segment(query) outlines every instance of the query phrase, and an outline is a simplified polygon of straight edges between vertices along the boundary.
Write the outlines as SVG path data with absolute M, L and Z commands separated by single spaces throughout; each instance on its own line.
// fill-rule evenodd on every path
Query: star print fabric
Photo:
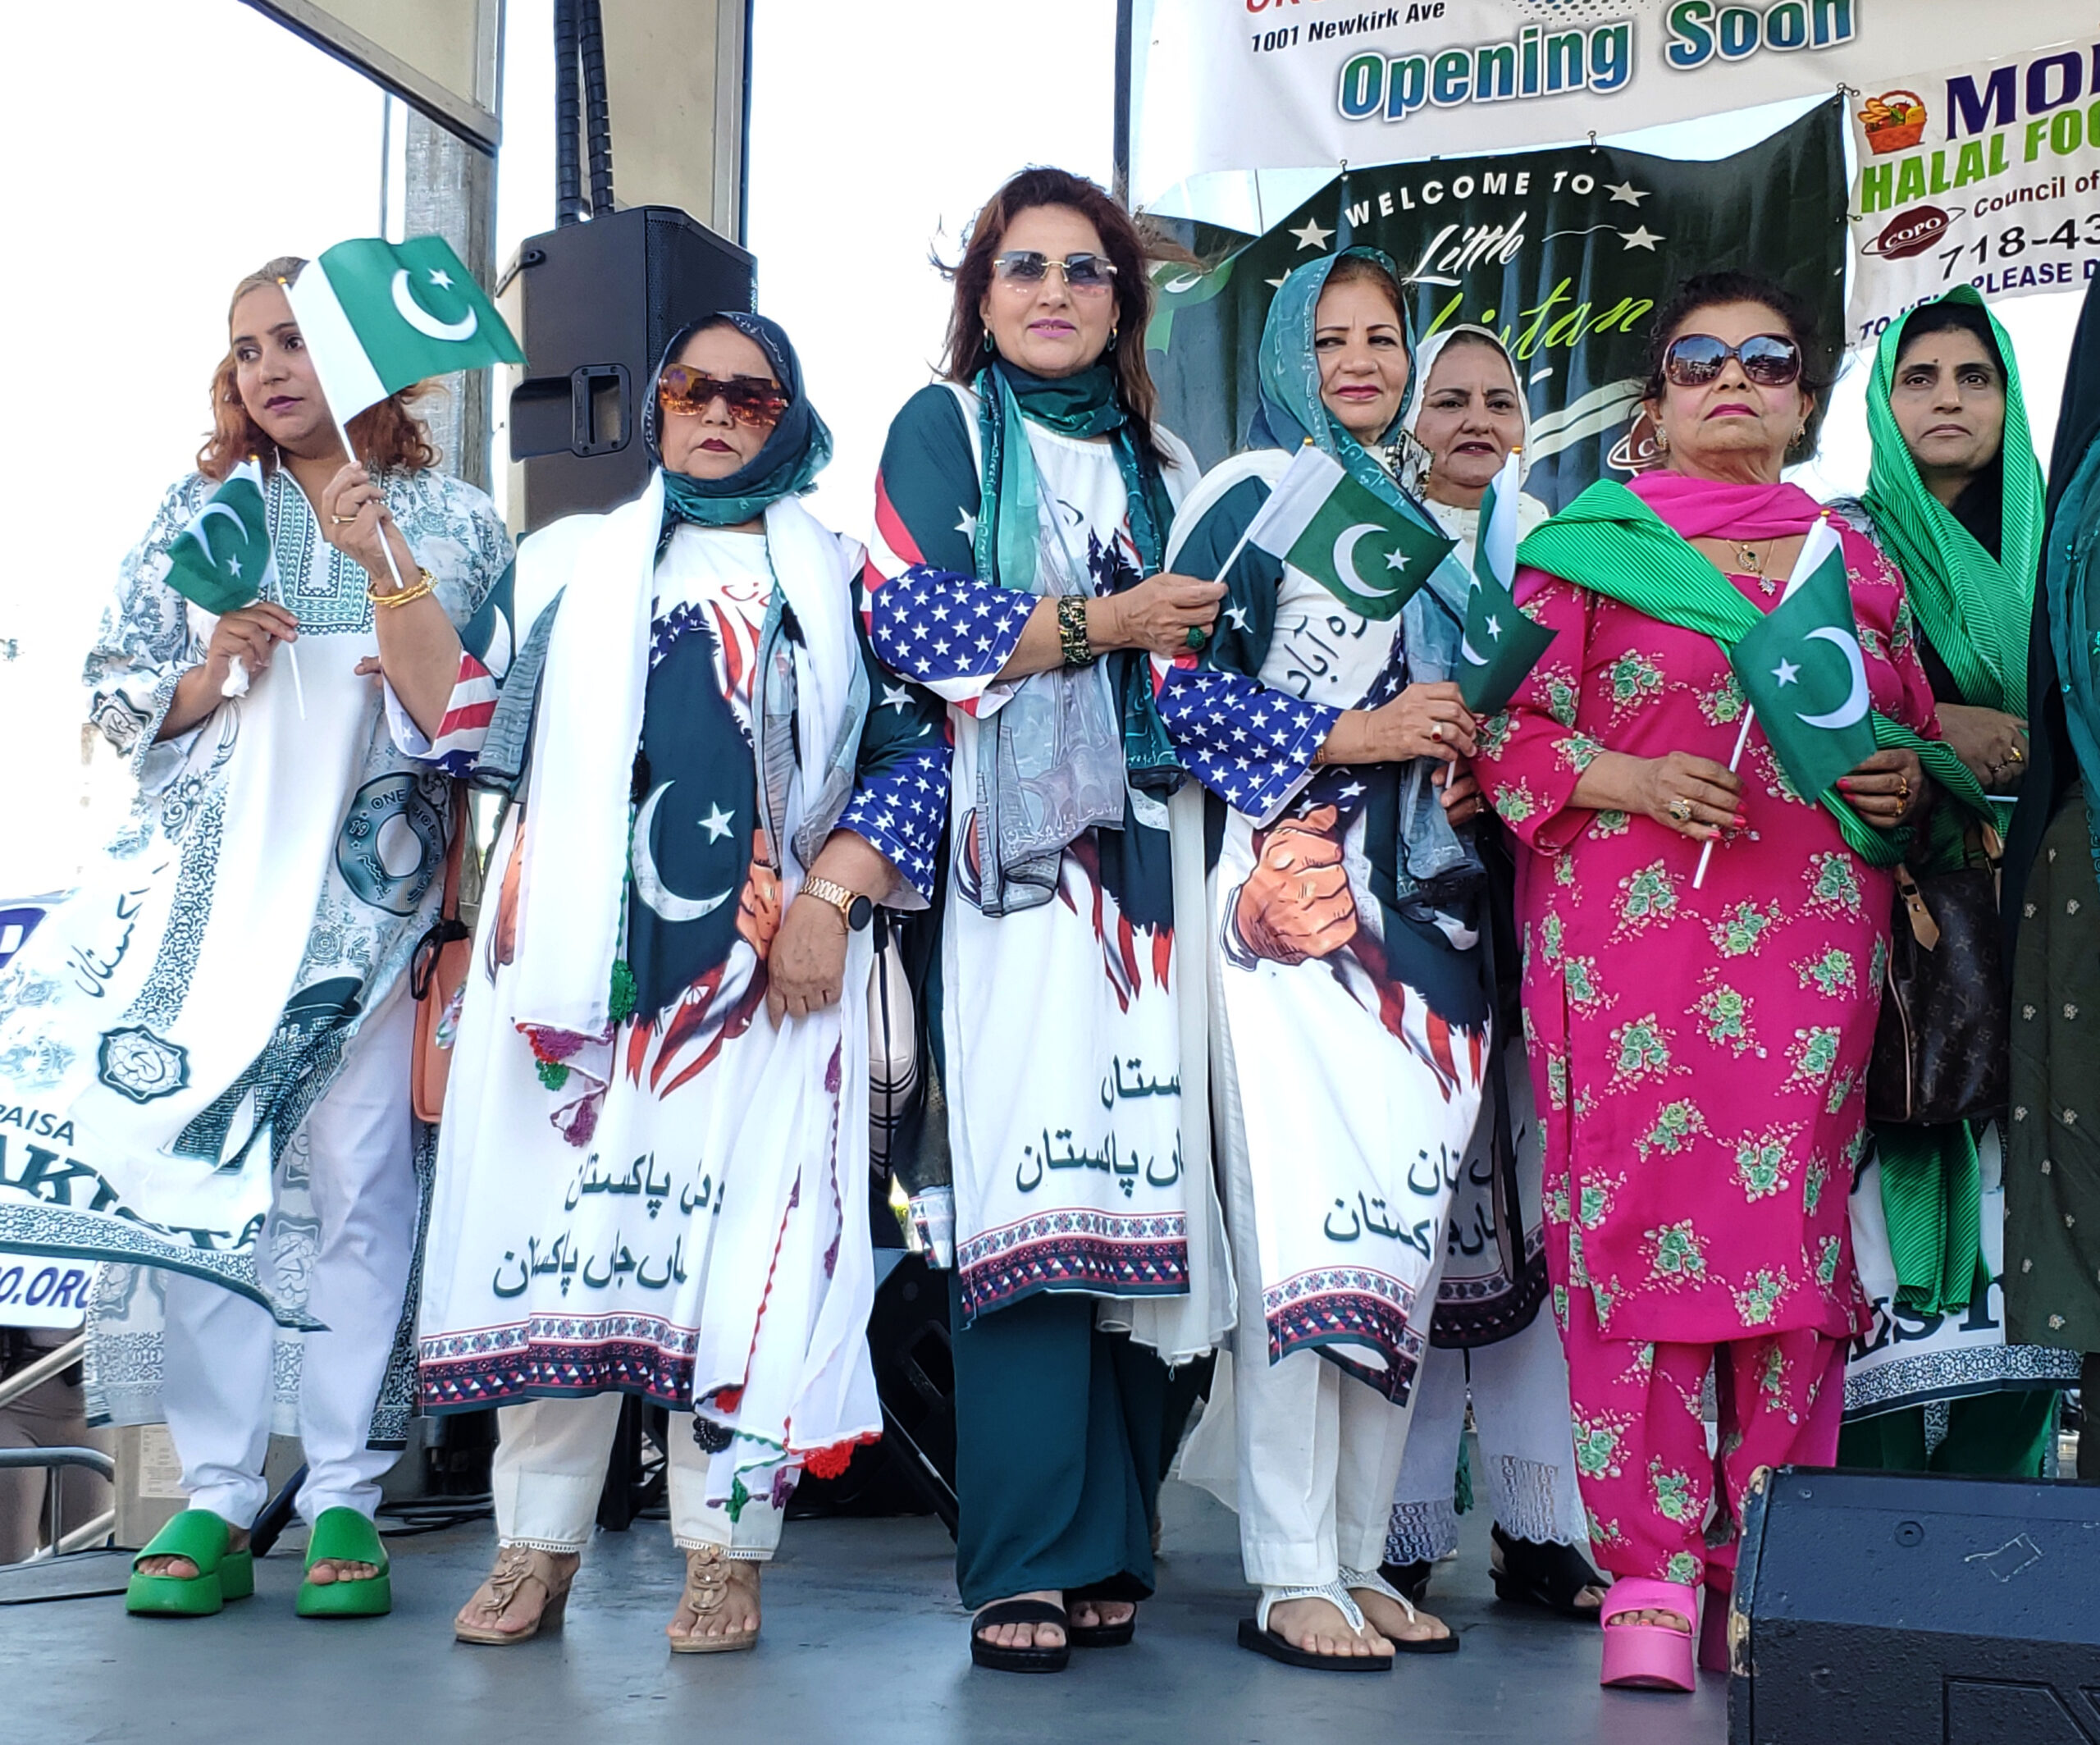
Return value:
M 1038 602 L 1034 596 L 978 581 L 974 576 L 935 570 L 915 564 L 869 595 L 869 632 L 877 651 L 897 672 L 984 719 L 1005 698 L 990 683 L 1011 657 Z
M 1522 609 L 1560 634 L 1504 711 L 1483 724 L 1475 769 L 1491 804 L 1522 844 L 1518 903 L 1527 1030 L 1546 1146 L 1547 1252 L 1557 1314 L 1568 1325 L 1574 1297 L 1587 1297 L 1606 1338 L 1714 1341 L 1807 1328 L 1838 1337 L 1865 1323 L 1850 1249 L 1847 1195 L 1866 1144 L 1864 1081 L 1887 957 L 1892 881 L 1850 852 L 1828 814 L 1796 795 L 1755 727 L 1741 769 L 1746 829 L 1717 843 L 1702 889 L 1691 888 L 1701 845 L 1648 816 L 1576 806 L 1580 774 L 1605 751 L 1651 760 L 1678 751 L 1728 764 L 1746 704 L 1718 645 L 1563 580 L 1526 569 L 1514 590 Z M 1921 731 L 1933 732 L 1933 706 L 1897 576 L 1869 541 L 1843 533 L 1849 582 L 1874 706 Z M 1732 582 L 1762 605 L 1754 578 Z

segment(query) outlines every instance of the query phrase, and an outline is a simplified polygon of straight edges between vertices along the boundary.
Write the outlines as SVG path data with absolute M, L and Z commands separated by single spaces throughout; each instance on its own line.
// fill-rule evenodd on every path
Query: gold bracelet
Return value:
M 431 573 L 426 569 L 418 568 L 417 582 L 399 588 L 381 592 L 376 590 L 368 580 L 368 599 L 377 606 L 398 607 L 432 593 L 436 585 Z

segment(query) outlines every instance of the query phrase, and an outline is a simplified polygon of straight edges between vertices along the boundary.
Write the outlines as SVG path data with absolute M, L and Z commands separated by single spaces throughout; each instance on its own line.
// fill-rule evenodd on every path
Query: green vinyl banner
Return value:
M 1340 176 L 1257 238 L 1203 226 L 1187 237 L 1209 270 L 1163 266 L 1154 272 L 1160 303 L 1146 340 L 1168 425 L 1189 441 L 1206 467 L 1242 447 L 1258 405 L 1257 349 L 1271 296 L 1290 269 L 1348 240 L 1384 249 L 1407 280 L 1417 340 L 1461 321 L 1498 332 L 1518 359 L 1530 417 L 1528 491 L 1557 509 L 1599 477 L 1623 479 L 1654 459 L 1638 404 L 1654 316 L 1678 281 L 1696 272 L 1732 268 L 1769 276 L 1806 300 L 1817 317 L 1816 352 L 1827 363 L 1842 343 L 1847 231 L 1842 106 L 1833 99 L 1751 148 L 1718 161 L 1689 162 L 1591 145 L 1393 166 Z

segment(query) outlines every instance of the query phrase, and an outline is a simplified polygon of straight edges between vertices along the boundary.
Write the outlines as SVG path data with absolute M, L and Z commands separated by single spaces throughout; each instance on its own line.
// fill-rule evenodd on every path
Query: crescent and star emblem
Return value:
M 1365 579 L 1355 567 L 1354 550 L 1364 536 L 1384 531 L 1374 523 L 1356 523 L 1345 528 L 1335 541 L 1331 558 L 1337 573 L 1347 584 L 1367 595 L 1376 596 L 1392 593 L 1394 589 L 1376 585 Z M 1386 555 L 1387 569 L 1404 572 L 1408 561 L 1404 554 L 1396 549 Z
M 418 299 L 411 288 L 407 268 L 396 269 L 391 282 L 391 300 L 399 316 L 418 332 L 434 340 L 453 342 L 463 341 L 473 336 L 477 328 L 477 313 L 471 306 L 459 320 L 446 322 L 430 313 Z M 431 281 L 441 288 L 450 288 L 450 276 L 439 270 L 431 271 Z
M 220 567 L 220 559 L 212 550 L 206 532 L 207 522 L 212 515 L 224 515 L 234 523 L 240 545 L 226 560 L 225 566 L 237 580 L 240 578 L 239 551 L 248 543 L 248 529 L 239 514 L 226 504 L 208 501 L 199 512 L 190 527 L 185 531 L 195 539 L 214 568 Z
M 1839 707 L 1823 714 L 1796 713 L 1803 724 L 1819 729 L 1838 730 L 1848 728 L 1864 719 L 1869 708 L 1869 696 L 1861 647 L 1856 636 L 1835 626 L 1824 625 L 1806 633 L 1806 640 L 1824 640 L 1838 648 L 1847 661 L 1850 684 L 1849 693 Z M 1774 669 L 1774 678 L 1782 687 L 1797 682 L 1798 665 L 1783 660 Z
M 631 867 L 636 890 L 646 907 L 666 922 L 680 923 L 697 920 L 714 911 L 736 893 L 733 885 L 711 897 L 694 899 L 673 892 L 664 884 L 656 868 L 651 838 L 658 805 L 675 783 L 665 782 L 651 791 L 636 816 Z M 726 834 L 728 820 L 718 806 L 710 817 L 699 821 L 714 840 Z

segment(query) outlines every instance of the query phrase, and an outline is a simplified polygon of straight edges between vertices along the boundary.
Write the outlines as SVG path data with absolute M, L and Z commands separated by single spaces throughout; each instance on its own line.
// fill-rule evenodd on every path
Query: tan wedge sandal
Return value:
M 687 1578 L 679 1604 L 679 1615 L 688 1610 L 695 1613 L 696 1624 L 702 1625 L 726 1606 L 732 1586 L 745 1588 L 755 1602 L 757 1598 L 762 1565 L 754 1561 L 732 1560 L 722 1546 L 687 1550 Z M 717 1634 L 682 1633 L 667 1629 L 673 1653 L 719 1653 L 746 1650 L 755 1647 L 760 1632 L 755 1629 Z
M 495 1568 L 468 1605 L 501 1617 L 529 1602 L 531 1589 L 537 1589 L 543 1602 L 529 1628 L 512 1633 L 454 1619 L 455 1638 L 462 1642 L 495 1646 L 509 1646 L 529 1641 L 543 1630 L 558 1629 L 563 1622 L 569 1589 L 581 1560 L 577 1555 L 558 1555 L 523 1546 L 500 1546 Z

